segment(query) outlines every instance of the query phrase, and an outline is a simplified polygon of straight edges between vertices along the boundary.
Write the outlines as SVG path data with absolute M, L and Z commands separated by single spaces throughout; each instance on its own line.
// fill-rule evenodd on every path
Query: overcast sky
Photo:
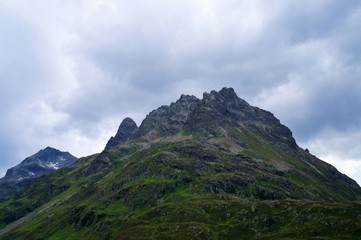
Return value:
M 119 124 L 124 117 L 130 116 L 139 124 L 150 110 L 177 100 L 182 93 L 194 95 L 201 98 L 204 91 L 219 90 L 225 86 L 234 88 L 237 94 L 251 104 L 270 111 L 292 130 L 299 145 L 324 160 L 334 165 L 341 171 L 361 183 L 361 2 L 350 0 L 251 0 L 185 0 L 179 1 L 163 0 L 51 0 L 0 0 L 0 172 L 0 176 L 5 175 L 6 169 L 19 163 L 26 157 L 49 145 L 80 157 L 101 151 L 110 137 L 115 134 Z

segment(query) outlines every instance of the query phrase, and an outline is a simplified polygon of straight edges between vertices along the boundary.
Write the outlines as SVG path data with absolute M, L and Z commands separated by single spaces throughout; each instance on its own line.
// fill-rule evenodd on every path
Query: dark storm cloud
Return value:
M 346 19 L 356 11 L 357 11 L 360 4 L 358 1 L 322 1 L 305 1 L 301 2 L 289 1 L 286 4 L 286 8 L 282 17 L 278 19 L 280 21 L 275 21 L 275 27 L 278 28 L 282 27 L 285 31 L 283 32 L 285 37 L 287 37 L 291 44 L 295 44 L 313 39 L 328 38 L 335 30 L 338 26 L 343 24 Z
M 298 141 L 318 149 L 327 149 L 327 138 L 344 139 L 344 133 L 361 133 L 360 93 L 361 88 L 360 45 L 361 36 L 358 25 L 361 20 L 361 13 L 359 1 L 218 1 L 94 1 L 57 1 L 47 2 L 39 0 L 29 3 L 5 5 L 0 15 L 2 30 L 1 50 L 7 53 L 0 58 L 5 88 L 2 102 L 9 98 L 13 101 L 1 111 L 2 115 L 9 115 L 1 121 L 6 128 L 3 139 L 13 139 L 11 131 L 17 132 L 22 146 L 16 147 L 32 150 L 47 142 L 76 151 L 80 154 L 98 152 L 126 115 L 132 117 L 139 123 L 151 109 L 176 100 L 183 93 L 201 96 L 204 91 L 218 90 L 225 86 L 232 86 L 239 96 L 253 104 L 270 110 L 293 130 Z M 361 153 L 354 151 L 348 157 L 350 166 L 361 159 Z M 329 156 L 339 159 L 341 152 L 345 153 L 347 144 L 343 144 Z M 350 139 L 350 148 L 355 149 L 361 146 Z M 32 126 L 23 133 L 20 124 Z M 43 140 L 33 142 L 35 138 L 40 136 Z M 23 120 L 12 121 L 21 115 Z M 353 134 L 353 139 L 359 139 L 358 134 Z M 23 88 L 31 81 L 31 87 Z M 1 144 L 3 150 L 9 145 Z M 319 151 L 325 157 L 325 150 Z M 336 142 L 329 145 L 337 146 Z

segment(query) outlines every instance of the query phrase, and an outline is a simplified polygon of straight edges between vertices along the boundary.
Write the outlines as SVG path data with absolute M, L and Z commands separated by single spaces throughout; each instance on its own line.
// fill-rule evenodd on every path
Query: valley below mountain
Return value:
M 123 119 L 115 136 L 111 137 L 102 152 L 79 159 L 70 165 L 37 177 L 27 188 L 21 188 L 0 199 L 0 239 L 361 239 L 361 188 L 357 183 L 330 165 L 298 146 L 290 130 L 269 112 L 252 106 L 237 96 L 232 87 L 204 94 L 202 99 L 183 94 L 178 101 L 151 111 L 139 126 L 130 118 Z

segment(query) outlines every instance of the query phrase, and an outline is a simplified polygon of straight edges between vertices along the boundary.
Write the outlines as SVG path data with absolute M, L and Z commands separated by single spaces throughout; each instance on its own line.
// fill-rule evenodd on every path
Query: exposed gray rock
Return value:
M 259 133 L 264 137 L 269 140 L 280 145 L 283 149 L 296 149 L 297 146 L 291 131 L 269 112 L 249 105 L 246 101 L 238 97 L 232 88 L 223 88 L 220 92 L 212 91 L 209 93 L 204 93 L 203 98 L 193 110 L 185 124 L 184 128 L 191 132 L 196 132 L 200 133 L 205 137 L 220 136 L 224 134 L 228 126 L 242 127 Z
M 121 123 L 115 136 L 110 138 L 105 148 L 105 149 L 109 149 L 117 145 L 124 143 L 133 137 L 133 135 L 137 132 L 138 128 L 137 124 L 134 121 L 134 120 L 128 117 L 121 122 Z
M 242 127 L 260 134 L 268 140 L 278 144 L 282 148 L 288 151 L 294 151 L 297 147 L 296 142 L 292 136 L 292 132 L 277 119 L 272 113 L 250 105 L 244 100 L 238 97 L 233 88 L 223 88 L 219 92 L 215 91 L 203 94 L 202 101 L 194 96 L 185 95 L 181 95 L 180 99 L 168 106 L 165 105 L 149 113 L 138 129 L 133 119 L 127 118 L 122 122 L 116 135 L 109 140 L 105 148 L 106 150 L 130 140 L 143 136 L 152 131 L 152 134 L 161 137 L 174 135 L 183 131 L 192 134 L 197 134 L 205 138 L 219 137 L 227 133 L 227 126 Z
M 154 129 L 160 136 L 166 136 L 173 135 L 177 133 L 183 129 L 183 125 L 187 120 L 189 115 L 200 101 L 199 99 L 194 96 L 185 95 L 181 95 L 180 99 L 173 103 L 168 106 L 163 106 L 149 113 L 142 123 L 136 136 L 141 136 Z

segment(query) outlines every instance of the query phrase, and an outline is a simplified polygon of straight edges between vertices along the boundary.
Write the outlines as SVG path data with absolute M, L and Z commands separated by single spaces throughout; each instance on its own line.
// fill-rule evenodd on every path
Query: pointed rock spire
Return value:
M 115 136 L 110 138 L 105 148 L 106 149 L 112 148 L 113 147 L 119 144 L 121 144 L 127 141 L 128 140 L 137 132 L 138 128 L 137 124 L 134 121 L 134 120 L 128 117 L 121 122 L 121 123 Z

